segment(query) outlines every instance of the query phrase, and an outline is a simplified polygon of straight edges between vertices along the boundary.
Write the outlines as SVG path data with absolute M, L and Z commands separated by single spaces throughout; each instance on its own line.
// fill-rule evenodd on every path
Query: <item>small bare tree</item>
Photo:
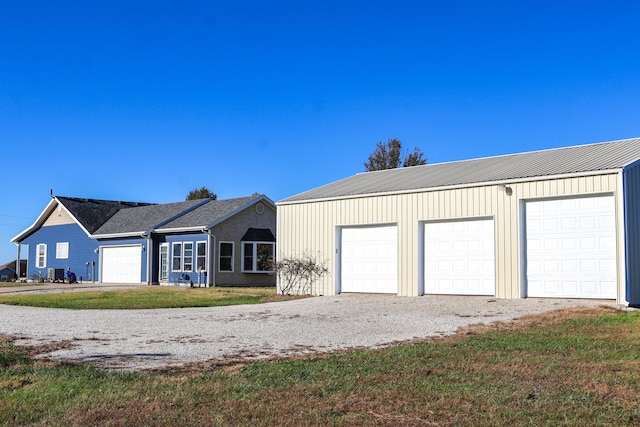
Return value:
M 281 294 L 286 295 L 295 292 L 301 294 L 311 294 L 313 285 L 318 280 L 325 274 L 329 272 L 325 265 L 318 262 L 315 257 L 305 254 L 297 257 L 287 257 L 274 262 L 273 269 L 278 278 L 278 282 Z
M 369 155 L 368 160 L 364 165 L 366 171 L 374 171 L 399 168 L 400 167 L 408 167 L 427 164 L 427 160 L 419 147 L 414 147 L 413 153 L 402 154 L 402 143 L 398 138 L 388 139 L 387 143 L 378 142 L 374 151 Z

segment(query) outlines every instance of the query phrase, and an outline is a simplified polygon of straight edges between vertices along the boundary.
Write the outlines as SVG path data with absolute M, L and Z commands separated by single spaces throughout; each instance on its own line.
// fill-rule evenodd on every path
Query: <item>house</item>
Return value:
M 205 286 L 224 285 L 275 285 L 275 278 L 270 270 L 275 248 L 276 208 L 274 202 L 264 195 L 222 200 L 204 199 L 165 204 L 155 204 L 76 198 L 55 196 L 32 225 L 11 240 L 17 244 L 18 256 L 23 247 L 27 247 L 29 277 L 43 277 L 49 280 L 64 280 L 66 274 L 73 272 L 78 280 L 108 283 L 134 283 Z
M 483 295 L 506 299 L 537 297 L 614 299 L 621 304 L 640 305 L 640 138 L 548 150 L 363 173 L 278 201 L 278 257 L 294 256 L 301 253 L 319 253 L 331 272 L 314 285 L 315 293 L 329 295 L 351 292 L 386 293 L 407 296 L 438 294 Z
M 0 282 L 6 282 L 18 278 L 17 272 L 18 270 L 17 265 L 17 261 L 15 260 L 0 266 Z M 26 278 L 26 274 L 24 272 L 26 271 L 27 261 L 23 259 L 24 260 L 20 260 L 20 267 L 21 267 L 20 271 L 23 272 L 20 276 L 20 278 Z

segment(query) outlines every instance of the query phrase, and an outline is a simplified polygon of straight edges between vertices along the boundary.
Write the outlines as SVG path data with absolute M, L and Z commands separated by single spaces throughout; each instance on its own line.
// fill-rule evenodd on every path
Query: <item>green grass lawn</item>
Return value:
M 74 309 L 140 309 L 218 306 L 244 304 L 255 304 L 273 301 L 283 301 L 298 298 L 290 296 L 282 296 L 277 294 L 274 287 L 244 288 L 235 287 L 195 288 L 160 287 L 154 286 L 133 289 L 105 291 L 82 291 L 38 294 L 0 295 L 0 303 L 5 304 Z
M 111 372 L 91 367 L 32 361 L 27 352 L 6 342 L 0 346 L 0 425 L 245 425 L 249 426 L 272 425 L 428 425 L 447 426 L 470 425 L 617 425 L 640 425 L 640 313 L 591 308 L 558 312 L 495 327 L 471 329 L 454 337 L 378 350 L 362 350 L 313 358 L 206 367 L 160 374 Z

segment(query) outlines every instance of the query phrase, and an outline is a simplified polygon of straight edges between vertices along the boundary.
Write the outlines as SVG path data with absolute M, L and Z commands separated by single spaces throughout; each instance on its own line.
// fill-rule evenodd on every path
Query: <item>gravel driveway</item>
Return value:
M 411 298 L 382 295 L 338 295 L 264 304 L 222 307 L 142 310 L 68 310 L 0 305 L 0 334 L 18 336 L 17 345 L 39 345 L 62 342 L 63 347 L 42 355 L 50 358 L 92 363 L 110 368 L 139 370 L 179 365 L 205 361 L 254 358 L 323 352 L 360 347 L 374 348 L 387 346 L 395 342 L 449 334 L 466 325 L 510 320 L 530 314 L 570 307 L 606 305 L 615 306 L 613 301 L 546 299 L 501 300 L 485 297 L 428 296 Z

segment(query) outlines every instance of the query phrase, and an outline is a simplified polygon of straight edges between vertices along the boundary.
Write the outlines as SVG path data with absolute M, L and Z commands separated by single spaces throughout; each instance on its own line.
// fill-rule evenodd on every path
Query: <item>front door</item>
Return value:
M 159 282 L 168 282 L 169 270 L 169 243 L 161 243 L 159 250 Z

